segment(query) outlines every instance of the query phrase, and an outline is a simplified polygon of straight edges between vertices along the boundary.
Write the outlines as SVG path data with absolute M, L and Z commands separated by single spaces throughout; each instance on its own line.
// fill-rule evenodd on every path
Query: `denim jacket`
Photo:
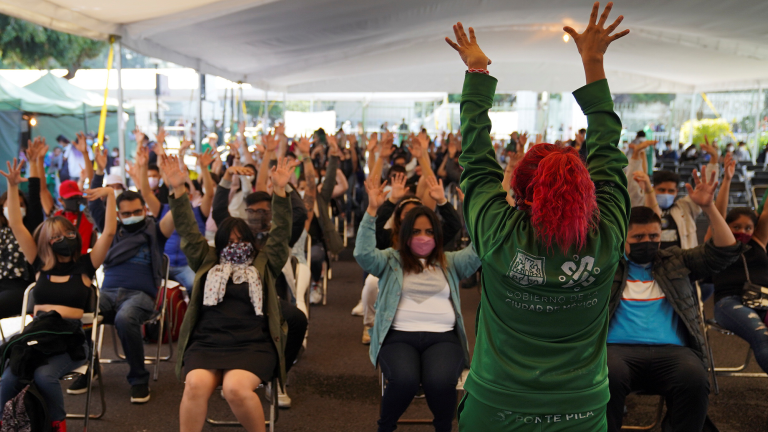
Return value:
M 380 250 L 376 248 L 376 240 L 375 229 L 376 217 L 372 217 L 366 212 L 360 224 L 354 252 L 354 257 L 362 268 L 367 272 L 379 278 L 379 294 L 375 305 L 376 315 L 373 328 L 371 329 L 370 358 L 373 364 L 377 366 L 377 357 L 382 344 L 393 322 L 399 303 L 402 291 L 403 273 L 399 252 L 391 248 Z M 470 363 L 468 344 L 460 304 L 459 284 L 461 280 L 470 276 L 480 267 L 481 262 L 473 247 L 469 247 L 457 252 L 446 252 L 447 268 L 442 269 L 449 284 L 451 298 L 456 317 L 456 323 L 455 330 L 463 346 L 466 368 Z

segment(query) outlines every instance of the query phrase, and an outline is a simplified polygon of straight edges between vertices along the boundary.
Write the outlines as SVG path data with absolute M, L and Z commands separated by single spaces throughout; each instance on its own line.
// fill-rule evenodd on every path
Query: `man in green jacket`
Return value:
M 458 51 L 469 69 L 465 78 L 461 107 L 463 144 L 461 187 L 465 194 L 464 209 L 469 235 L 483 263 L 483 287 L 473 362 L 465 386 L 467 393 L 459 409 L 459 426 L 461 431 L 532 430 L 605 431 L 605 406 L 609 399 L 606 360 L 609 290 L 622 253 L 630 207 L 623 170 L 628 160 L 617 147 L 621 130 L 604 73 L 602 60 L 609 43 L 627 34 L 628 30 L 611 35 L 623 18 L 604 28 L 612 3 L 608 4 L 598 23 L 599 4 L 595 3 L 588 28 L 580 35 L 568 26 L 564 30 L 571 34 L 581 54 L 588 84 L 573 93 L 588 119 L 586 168 L 573 147 L 561 149 L 549 144 L 534 145 L 515 170 L 516 209 L 507 204 L 501 183 L 504 173 L 493 156 L 488 111 L 492 105 L 496 82 L 486 71 L 490 61 L 478 46 L 472 28 L 466 36 L 460 22 L 454 28 L 458 43 L 445 39 Z

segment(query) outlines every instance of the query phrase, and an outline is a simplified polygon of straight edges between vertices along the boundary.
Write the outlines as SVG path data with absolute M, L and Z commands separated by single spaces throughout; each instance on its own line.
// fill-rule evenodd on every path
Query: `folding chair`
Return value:
M 735 367 L 714 367 L 714 361 L 712 361 L 712 368 L 716 376 L 738 377 L 761 378 L 768 378 L 768 373 L 762 372 L 743 372 L 748 366 L 752 356 L 752 349 L 750 345 L 747 351 L 746 357 L 744 362 L 742 365 Z M 736 334 L 722 327 L 717 323 L 715 319 L 707 319 L 706 322 L 708 329 L 712 329 L 721 333 L 722 334 L 731 336 Z
M 92 391 L 93 377 L 93 370 L 97 356 L 97 334 L 100 322 L 102 318 L 99 314 L 99 303 L 98 301 L 99 291 L 97 287 L 91 286 L 93 293 L 91 300 L 90 310 L 86 310 L 81 320 L 83 324 L 84 330 L 91 327 L 91 351 L 89 361 L 84 365 L 74 369 L 61 378 L 65 380 L 70 380 L 83 375 L 87 375 L 87 387 L 85 409 L 84 414 L 72 413 L 67 413 L 66 418 L 77 419 L 84 419 L 83 432 L 87 431 L 88 423 L 90 419 L 98 419 L 102 418 L 106 411 L 106 403 L 104 387 L 101 375 L 98 376 L 99 384 L 99 389 L 101 404 L 101 409 L 98 415 L 90 414 L 90 404 Z M 30 305 L 29 302 L 29 297 L 35 286 L 35 282 L 28 286 L 24 293 L 20 319 L 21 329 L 25 327 Z
M 468 369 L 464 369 L 461 374 L 457 383 L 456 389 L 457 393 L 457 405 L 461 398 L 462 394 L 464 391 L 464 384 L 470 370 Z M 431 424 L 434 419 L 407 419 L 399 418 L 397 424 Z M 378 367 L 379 377 L 381 388 L 381 396 L 383 398 L 387 382 L 383 372 Z M 425 395 L 417 395 L 414 399 L 420 399 L 425 398 Z
M 169 277 L 170 263 L 168 255 L 163 254 L 164 278 L 158 293 L 161 297 L 161 304 L 159 313 L 153 314 L 143 325 L 150 324 L 159 323 L 159 327 L 156 354 L 153 356 L 145 356 L 145 364 L 154 365 L 153 380 L 157 381 L 159 374 L 159 361 L 169 361 L 173 356 L 172 324 L 170 321 L 170 317 L 167 313 L 168 299 L 167 293 L 169 286 Z M 112 327 L 112 339 L 114 351 L 118 357 L 117 359 L 106 359 L 101 357 L 101 353 L 104 331 L 100 333 L 98 344 L 99 359 L 101 364 L 106 364 L 123 363 L 127 362 L 125 354 L 121 353 L 118 344 L 118 338 L 116 327 L 112 324 L 108 324 L 102 323 L 102 326 L 109 325 Z M 169 353 L 165 356 L 161 356 L 161 348 L 163 344 L 163 338 L 164 330 L 168 341 Z
M 279 384 L 277 378 L 273 378 L 270 382 L 261 384 L 256 390 L 257 394 L 259 389 L 264 389 L 264 397 L 269 404 L 269 411 L 268 415 L 269 417 L 265 422 L 268 427 L 270 432 L 274 432 L 276 423 L 278 419 L 277 396 L 277 387 Z M 217 420 L 207 417 L 206 422 L 213 426 L 240 426 L 241 424 L 237 421 L 231 421 Z
M 751 193 L 752 199 L 752 203 L 755 210 L 759 207 L 760 202 L 768 189 L 768 178 L 765 178 L 765 183 L 761 184 L 755 184 L 754 180 L 753 178 L 752 185 Z
M 620 430 L 635 430 L 646 431 L 654 429 L 662 420 L 664 405 L 665 400 L 663 396 L 659 396 L 659 400 L 654 421 L 649 425 L 642 426 L 628 425 L 623 425 Z M 656 396 L 657 395 L 648 394 L 641 392 L 635 392 L 636 395 Z

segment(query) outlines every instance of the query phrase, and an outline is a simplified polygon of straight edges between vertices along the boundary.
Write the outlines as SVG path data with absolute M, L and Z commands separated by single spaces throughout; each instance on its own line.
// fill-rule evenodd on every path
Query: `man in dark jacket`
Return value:
M 660 250 L 661 232 L 661 219 L 650 207 L 634 207 L 630 216 L 625 249 L 625 257 L 620 263 L 614 279 L 609 307 L 610 321 L 607 340 L 610 398 L 607 408 L 608 431 L 620 432 L 626 396 L 631 392 L 640 391 L 665 396 L 667 405 L 664 430 L 678 432 L 682 431 L 701 432 L 707 413 L 709 386 L 707 371 L 708 362 L 699 310 L 698 295 L 691 282 L 721 271 L 734 262 L 745 247 L 736 241 L 721 215 L 715 210 L 712 201 L 713 183 L 702 182 L 691 196 L 709 217 L 714 233 L 712 241 L 692 249 L 683 250 L 677 247 Z

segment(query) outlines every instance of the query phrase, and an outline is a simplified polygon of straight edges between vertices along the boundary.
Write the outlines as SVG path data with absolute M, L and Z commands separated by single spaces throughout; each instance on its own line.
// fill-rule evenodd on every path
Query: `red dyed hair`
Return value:
M 514 171 L 513 188 L 518 208 L 529 213 L 538 238 L 549 249 L 554 243 L 565 253 L 572 245 L 580 249 L 585 245 L 587 234 L 596 227 L 599 214 L 596 201 L 594 184 L 584 163 L 575 149 L 569 146 L 563 148 L 550 144 L 542 143 L 534 146 L 527 152 Z

